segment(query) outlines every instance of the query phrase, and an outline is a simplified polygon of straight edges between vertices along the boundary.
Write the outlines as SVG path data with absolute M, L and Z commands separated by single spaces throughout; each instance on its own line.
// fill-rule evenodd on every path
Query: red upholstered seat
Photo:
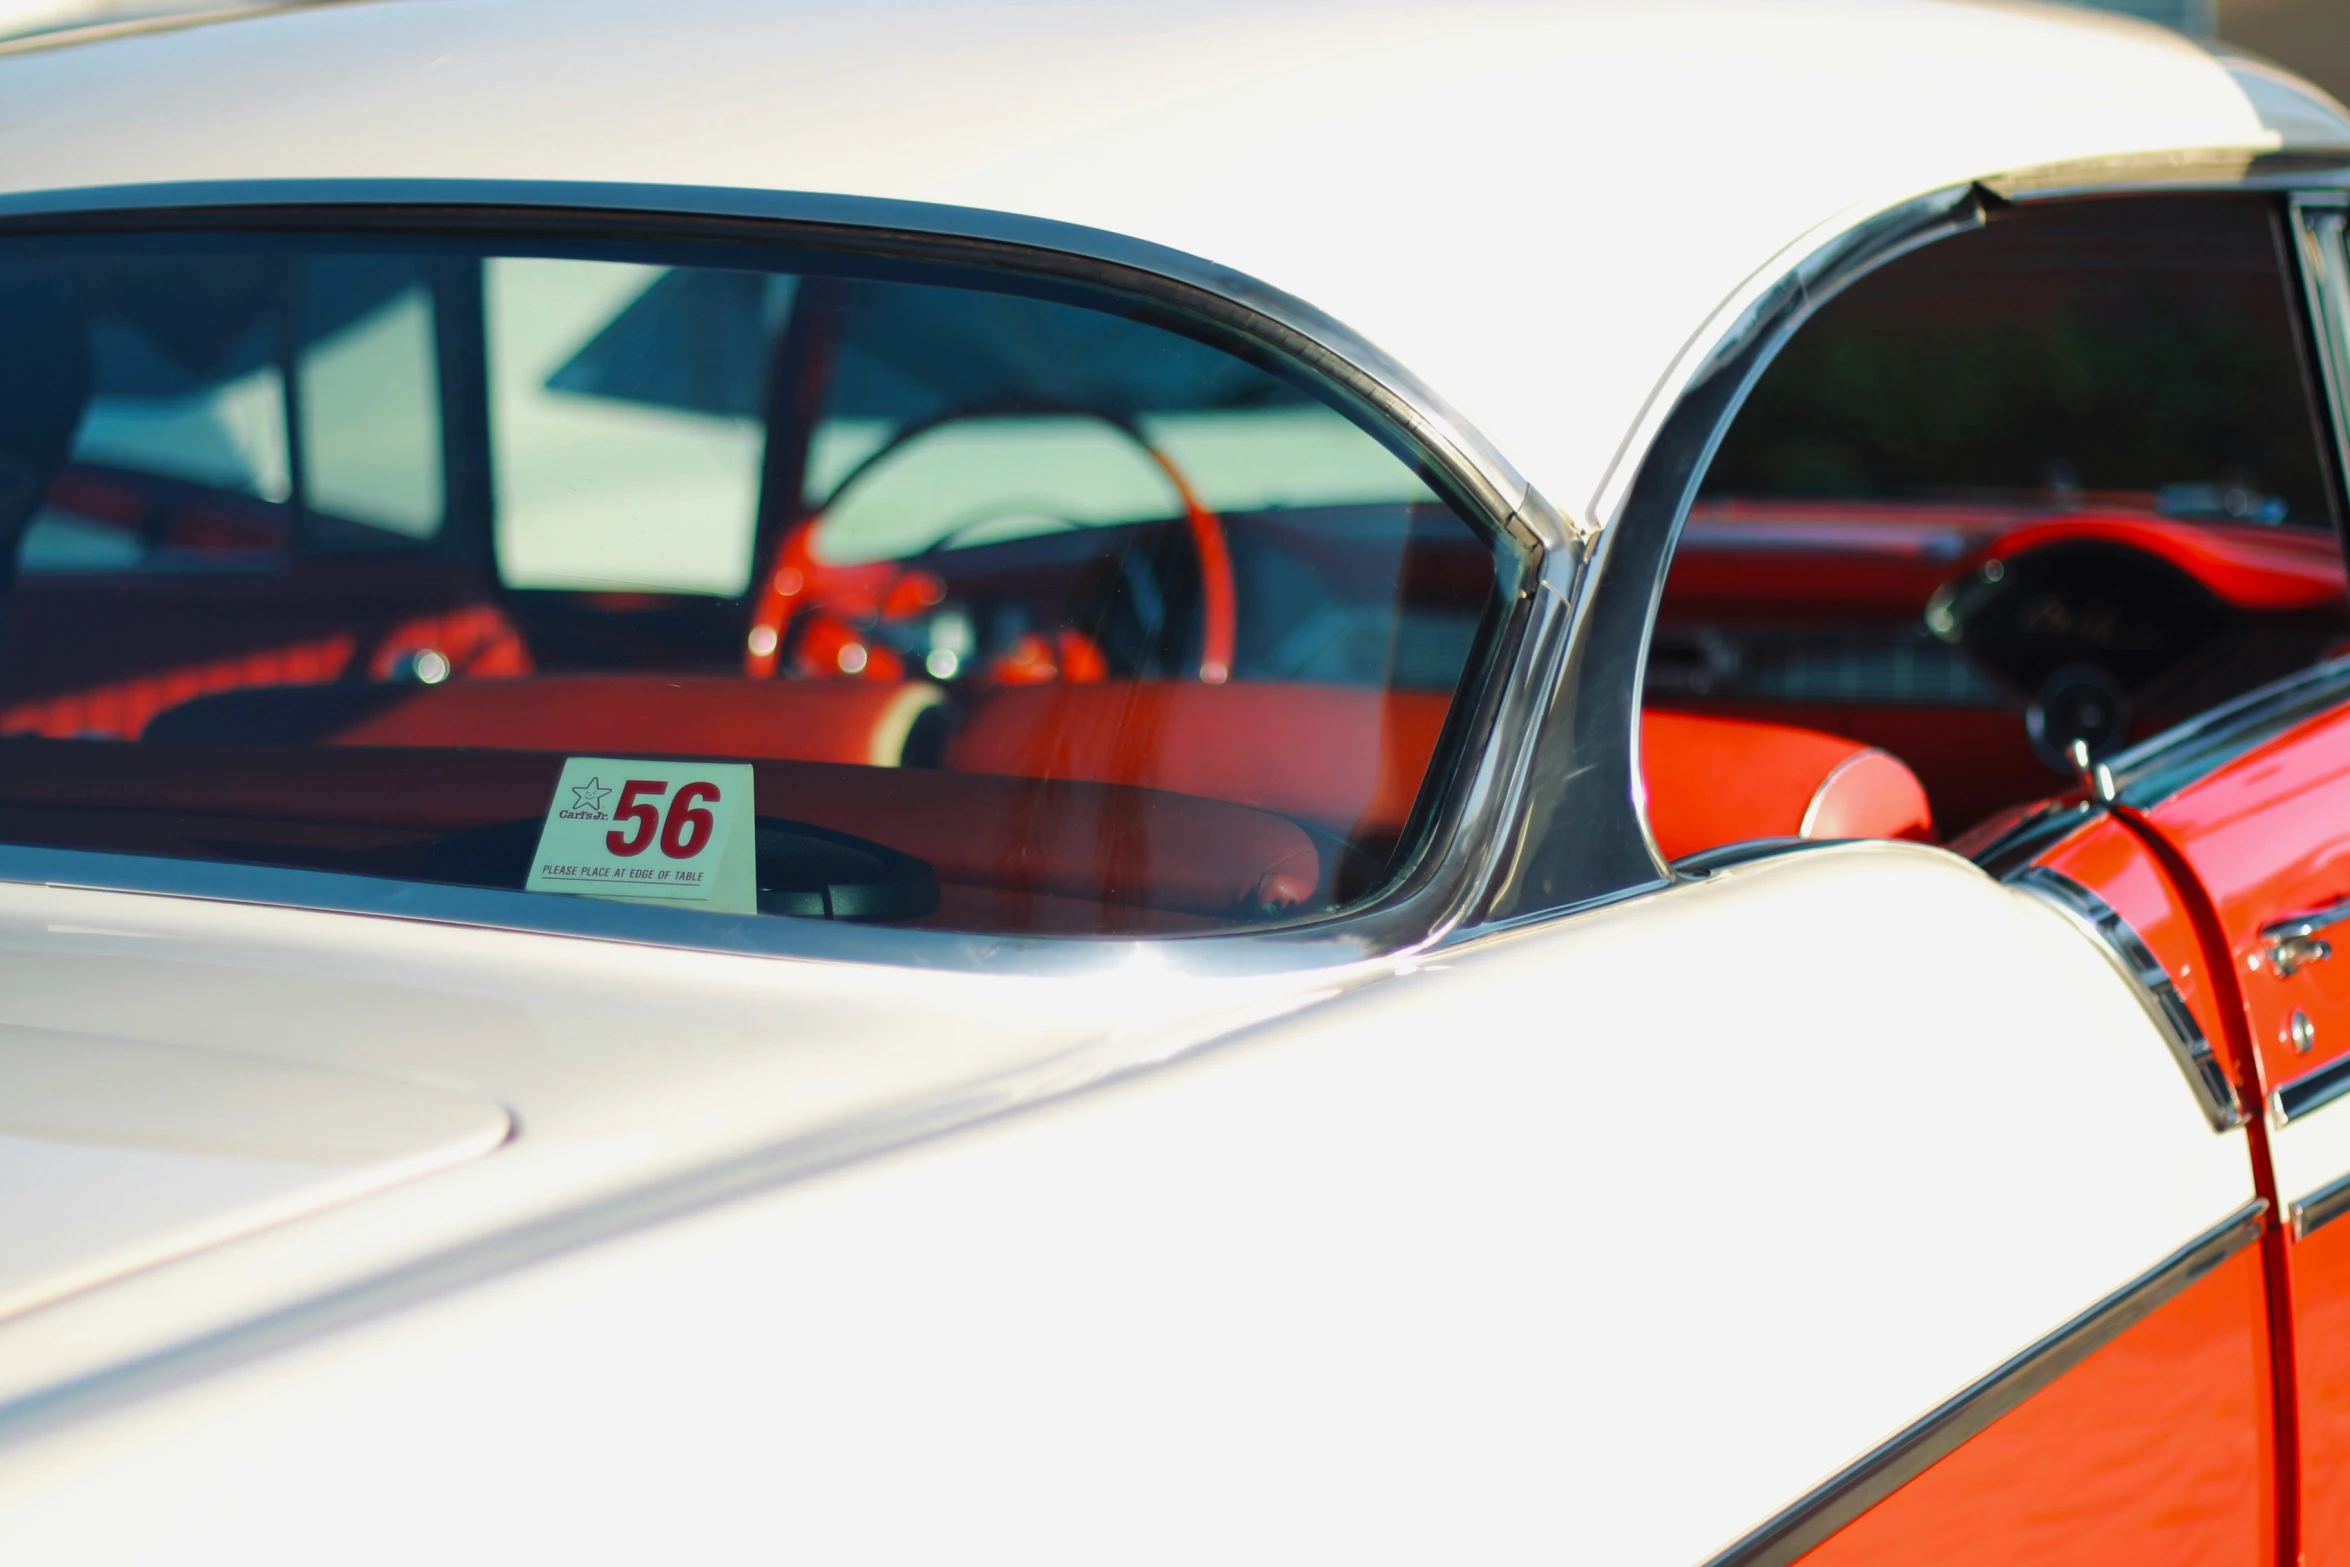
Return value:
M 759 759 L 898 765 L 915 721 L 943 698 L 939 688 L 922 683 L 750 681 L 734 677 L 583 674 L 459 682 L 423 687 L 337 731 L 328 743 L 358 746 L 415 746 L 731 756 Z
M 1115 681 L 1005 688 L 986 697 L 947 748 L 948 765 L 963 771 L 1134 785 L 1245 804 L 1303 819 L 1352 836 L 1392 836 L 1402 830 L 1433 752 L 1451 700 L 1445 693 L 1383 691 L 1377 688 L 1266 682 Z
M 1166 681 L 1037 686 L 1002 690 L 987 697 L 947 748 L 948 765 L 965 771 L 1136 785 L 1247 804 L 1365 838 L 1400 833 L 1424 777 L 1450 701 L 1444 694 L 1288 683 Z M 1642 755 L 1651 828 L 1669 860 L 1738 841 L 1775 837 L 1933 838 L 1931 814 L 1922 787 L 1904 763 L 1881 751 L 1816 731 L 1775 724 L 1711 718 L 1652 709 L 1643 716 Z
M 1734 842 L 1773 837 L 1834 838 L 1893 838 L 1932 841 L 1934 828 L 1924 788 L 1906 765 L 1882 751 L 1825 733 L 1788 726 L 1649 709 L 1642 719 L 1642 758 L 1651 831 L 1668 861 Z

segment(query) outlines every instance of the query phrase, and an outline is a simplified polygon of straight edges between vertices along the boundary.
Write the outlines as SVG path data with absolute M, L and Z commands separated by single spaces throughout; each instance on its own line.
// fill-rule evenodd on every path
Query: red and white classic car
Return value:
M 0 1548 L 16 1561 L 1536 1559 L 1656 1563 L 2350 1563 L 2350 1153 L 2350 453 L 2350 114 L 2271 66 L 2086 11 L 1936 0 L 874 4 L 392 0 L 0 45 Z

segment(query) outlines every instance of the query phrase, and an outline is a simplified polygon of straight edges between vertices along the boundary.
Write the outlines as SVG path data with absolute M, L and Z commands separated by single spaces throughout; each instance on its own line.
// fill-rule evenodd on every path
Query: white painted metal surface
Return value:
M 246 1562 L 306 1561 L 329 1538 L 340 1560 L 943 1559 L 1015 1551 L 1026 1560 L 1567 1560 L 1679 1564 L 1701 1558 L 1929 1406 L 2226 1215 L 2251 1194 L 2243 1135 L 2214 1136 L 2112 969 L 2053 915 L 1939 851 L 1889 845 L 1812 851 L 1477 948 L 1268 1025 L 1195 1061 L 537 1268 L 51 1434 L 0 1468 L 0 1557 L 86 1563 L 183 1557 L 229 1541 Z M 422 1506 L 382 1507 L 388 1477 Z
M 1581 513 L 1674 355 L 1740 281 L 1816 225 L 1958 181 L 2048 161 L 2183 149 L 2273 149 L 2282 136 L 2229 71 L 2175 33 L 2075 8 L 1930 0 L 1489 0 L 1467 5 L 1418 0 L 1013 0 L 984 6 L 917 0 L 845 7 L 804 0 L 673 0 L 654 13 L 627 0 L 386 0 L 0 58 L 0 192 L 183 180 L 400 177 L 637 181 L 855 194 L 983 207 L 1115 229 L 1231 265 L 1305 297 L 1385 346 L 1478 421 L 1546 495 Z M 2318 94 L 2295 135 L 2350 142 Z
M 510 1119 L 496 1103 L 451 1089 L 215 1050 L 0 1024 L 0 1320 L 139 1267 L 489 1153 L 507 1139 Z
M 2350 1106 L 2337 1101 L 2282 1126 L 2271 1125 L 2269 1139 L 2279 1199 L 2289 1206 L 2350 1174 Z
M 1152 963 L 1075 980 L 941 974 L 632 947 L 593 941 L 154 897 L 0 884 L 0 1041 L 35 1041 L 40 1053 L 0 1057 L 0 1131 L 56 1129 L 70 1115 L 84 1135 L 200 1137 L 250 1153 L 380 1155 L 280 1210 L 280 1217 L 374 1185 L 374 1196 L 260 1230 L 242 1189 L 128 1191 L 77 1165 L 80 1190 L 62 1184 L 70 1154 L 51 1149 L 43 1184 L 0 1199 L 0 1286 L 24 1272 L 55 1279 L 61 1246 L 108 1273 L 171 1250 L 206 1225 L 224 1242 L 0 1325 L 0 1437 L 10 1404 L 163 1348 L 496 1236 L 547 1224 L 611 1225 L 682 1180 L 776 1179 L 1076 1086 L 1362 981 L 1346 971 L 1223 981 L 1177 976 Z M 433 1179 L 386 1185 L 406 1150 L 479 1148 L 465 1129 L 510 1108 L 518 1134 L 493 1157 L 454 1163 Z M 123 1072 L 73 1071 L 59 1036 L 106 1041 Z M 116 1245 L 130 1221 L 155 1244 L 127 1259 Z M 36 1207 L 42 1227 L 18 1228 L 14 1203 Z

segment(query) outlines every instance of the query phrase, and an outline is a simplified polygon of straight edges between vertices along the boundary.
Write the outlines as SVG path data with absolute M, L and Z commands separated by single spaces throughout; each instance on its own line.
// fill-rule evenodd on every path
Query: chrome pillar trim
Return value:
M 2139 1322 L 2260 1237 L 2270 1205 L 2256 1198 L 2212 1229 L 1967 1388 L 1708 1561 L 1705 1567 L 1787 1567 Z
M 2346 1174 L 2290 1204 L 2290 1224 L 2293 1237 L 2298 1242 L 2350 1211 L 2350 1174 Z
M 2350 471 L 2350 423 L 2345 423 L 2345 412 L 2350 410 L 2350 250 L 2345 247 L 2345 197 L 2300 195 L 2292 203 L 2290 237 L 2299 261 L 2309 333 L 2334 436 L 2333 455 L 2338 485 Z
M 2166 969 L 2127 920 L 2098 895 L 2060 872 L 2035 864 L 2013 875 L 2008 884 L 2045 902 L 2088 936 L 2132 987 L 2146 1013 L 2172 1053 L 2214 1132 L 2227 1132 L 2243 1125 L 2249 1117 L 2235 1088 Z
M 743 919 L 668 909 L 631 921 L 559 906 L 577 901 L 290 870 L 0 846 L 0 880 L 48 882 L 575 935 L 650 945 L 1010 972 L 1102 971 L 1150 950 L 1179 967 L 1220 974 L 1323 967 L 1425 948 L 1446 938 L 1481 908 L 1513 862 L 1548 707 L 1564 682 L 1571 631 L 1592 567 L 1595 532 L 1544 499 L 1472 424 L 1386 352 L 1314 306 L 1228 267 L 1128 236 L 1022 215 L 898 200 L 742 189 L 557 182 L 434 180 L 270 180 L 77 189 L 0 196 L 0 237 L 180 229 L 291 232 L 331 228 L 408 234 L 519 236 L 555 243 L 624 240 L 789 247 L 887 259 L 984 267 L 1149 302 L 1302 365 L 1395 434 L 1496 538 L 1504 601 L 1483 677 L 1464 692 L 1447 738 L 1451 774 L 1432 773 L 1414 826 L 1423 846 L 1389 890 L 1370 903 L 1277 929 L 1129 940 L 1017 938 L 815 928 L 823 922 Z
M 2345 1055 L 2286 1081 L 2271 1091 L 2268 1097 L 2268 1111 L 2273 1124 L 2281 1128 L 2350 1094 L 2350 1055 Z
M 1671 876 L 1646 824 L 1638 762 L 1639 708 L 1650 631 L 1680 526 L 1716 448 L 1756 379 L 1810 313 L 1864 275 L 1912 250 L 1981 225 L 1984 213 L 1972 187 L 1954 185 L 1860 220 L 1843 219 L 1815 231 L 1754 275 L 1693 339 L 1651 397 L 1589 509 L 1598 537 L 1569 629 L 1568 659 L 1541 724 L 1521 834 L 1477 922 L 1484 929 L 1513 925 L 1666 885 Z

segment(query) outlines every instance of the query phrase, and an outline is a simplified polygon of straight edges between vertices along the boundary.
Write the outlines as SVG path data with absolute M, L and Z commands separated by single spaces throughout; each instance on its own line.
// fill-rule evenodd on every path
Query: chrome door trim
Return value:
M 2350 1174 L 2346 1174 L 2290 1204 L 2291 1233 L 2297 1242 L 2350 1211 Z
M 2271 1122 L 2280 1128 L 2309 1115 L 2350 1094 L 2350 1055 L 2345 1055 L 2286 1081 L 2272 1090 L 2268 1097 L 2268 1109 Z
M 2243 1125 L 2249 1117 L 2237 1092 L 2165 967 L 2125 918 L 2099 895 L 2059 871 L 2034 864 L 2008 878 L 2007 884 L 2044 902 L 2091 939 L 2126 980 L 2177 1062 L 2213 1131 L 2225 1133 Z
M 2267 1199 L 2255 1199 L 2166 1259 L 1991 1372 L 1713 1558 L 1705 1567 L 1787 1567 L 2172 1299 L 2261 1237 L 2269 1207 Z
M 1496 537 L 1507 597 L 1486 677 L 1464 695 L 1453 775 L 1432 778 L 1418 858 L 1377 901 L 1278 929 L 1130 939 L 1017 937 L 827 928 L 827 922 L 744 919 L 657 908 L 621 915 L 560 906 L 580 902 L 324 873 L 94 852 L 0 846 L 0 878 L 586 936 L 646 945 L 1002 972 L 1094 972 L 1149 958 L 1203 974 L 1317 968 L 1417 950 L 1447 938 L 1477 909 L 1505 870 L 1550 696 L 1562 686 L 1572 620 L 1585 590 L 1593 531 L 1562 516 L 1462 415 L 1384 351 L 1308 303 L 1227 267 L 1127 236 L 1016 214 L 874 198 L 737 189 L 558 182 L 434 180 L 267 180 L 92 188 L 0 196 L 0 237 L 196 229 L 281 232 L 324 229 L 589 240 L 733 241 L 994 268 L 1154 302 L 1256 343 L 1330 381 L 1419 453 Z

